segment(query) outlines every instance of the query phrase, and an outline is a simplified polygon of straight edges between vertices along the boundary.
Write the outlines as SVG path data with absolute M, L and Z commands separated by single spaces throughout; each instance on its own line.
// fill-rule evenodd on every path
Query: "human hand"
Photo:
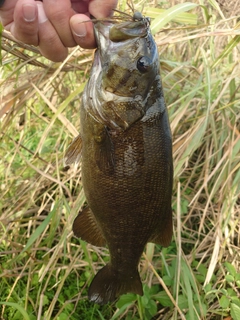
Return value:
M 112 14 L 112 10 L 116 7 L 118 0 L 45 0 L 41 1 L 27 0 L 0 0 L 0 20 L 6 30 L 10 31 L 15 38 L 27 44 L 38 46 L 42 55 L 51 60 L 57 62 L 63 61 L 67 57 L 68 51 L 68 47 L 72 47 L 79 45 L 84 48 L 88 49 L 96 47 L 92 23 L 90 20 L 90 14 L 96 18 L 103 18 Z M 83 23 L 83 21 L 89 21 Z

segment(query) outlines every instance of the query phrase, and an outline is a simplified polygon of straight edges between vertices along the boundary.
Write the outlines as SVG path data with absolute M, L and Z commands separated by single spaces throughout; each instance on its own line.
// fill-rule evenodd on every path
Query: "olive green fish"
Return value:
M 137 12 L 127 21 L 112 19 L 94 22 L 95 35 L 98 46 L 95 55 L 90 77 L 83 93 L 80 115 L 81 125 L 80 134 L 69 147 L 66 156 L 66 163 L 73 163 L 79 156 L 81 150 L 82 170 L 82 181 L 87 203 L 76 218 L 73 225 L 73 230 L 75 235 L 96 246 L 108 246 L 110 254 L 110 262 L 97 273 L 92 282 L 89 289 L 89 299 L 96 303 L 103 304 L 114 300 L 122 294 L 131 292 L 142 295 L 143 291 L 138 269 L 138 264 L 147 241 L 165 246 L 169 245 L 172 235 L 172 215 L 171 202 L 173 173 L 172 154 L 172 139 L 159 71 L 159 61 L 157 47 L 149 28 L 150 20 Z

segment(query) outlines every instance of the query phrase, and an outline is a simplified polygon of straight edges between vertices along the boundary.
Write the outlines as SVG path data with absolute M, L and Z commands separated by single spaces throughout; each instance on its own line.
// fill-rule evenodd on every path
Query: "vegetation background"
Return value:
M 147 245 L 140 264 L 140 271 L 144 284 L 144 296 L 140 297 L 133 294 L 125 294 L 115 303 L 104 306 L 92 305 L 87 299 L 87 289 L 93 276 L 109 259 L 107 248 L 94 247 L 74 237 L 71 228 L 73 220 L 84 201 L 81 183 L 81 172 L 79 167 L 65 168 L 63 164 L 64 152 L 79 129 L 79 108 L 82 90 L 88 78 L 94 51 L 73 48 L 65 62 L 60 64 L 52 63 L 41 56 L 36 48 L 14 41 L 7 32 L 2 30 L 0 80 L 0 213 L 0 318 L 5 320 L 76 319 L 153 319 L 216 319 L 235 320 L 240 319 L 240 118 L 240 21 L 240 1 L 196 0 L 190 3 L 181 0 L 159 1 L 135 0 L 134 8 L 153 18 L 152 26 L 161 59 L 161 71 L 173 136 L 174 162 L 175 172 L 173 198 L 174 220 L 174 236 L 171 245 L 164 249 L 152 244 Z M 131 12 L 125 0 L 119 0 L 119 10 Z

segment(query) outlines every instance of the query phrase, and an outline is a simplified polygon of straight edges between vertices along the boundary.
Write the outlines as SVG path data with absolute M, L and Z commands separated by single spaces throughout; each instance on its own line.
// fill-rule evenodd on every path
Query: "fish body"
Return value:
M 102 304 L 115 300 L 119 295 L 129 292 L 143 295 L 142 286 L 138 271 L 138 266 L 141 255 L 147 242 L 152 242 L 165 246 L 169 245 L 172 235 L 172 214 L 171 203 L 173 168 L 172 161 L 172 140 L 159 71 L 159 62 L 157 48 L 149 28 L 149 20 L 136 13 L 131 21 L 118 22 L 114 21 L 97 21 L 94 26 L 98 47 L 96 52 L 89 80 L 84 90 L 80 112 L 81 127 L 79 139 L 81 145 L 82 169 L 82 182 L 87 202 L 87 206 L 82 210 L 74 221 L 73 228 L 75 235 L 96 246 L 103 246 L 107 244 L 110 254 L 110 262 L 97 273 L 89 288 L 89 299 L 94 302 Z

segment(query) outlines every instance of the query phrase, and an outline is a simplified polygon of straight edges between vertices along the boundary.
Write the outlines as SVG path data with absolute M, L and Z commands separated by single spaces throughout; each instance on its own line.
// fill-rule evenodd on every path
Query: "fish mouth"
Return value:
M 150 19 L 146 17 L 134 18 L 135 14 L 132 20 L 119 22 L 120 21 L 112 19 L 110 20 L 100 20 L 94 22 L 94 31 L 95 37 L 97 44 L 98 49 L 102 50 L 107 49 L 111 43 L 115 43 L 122 42 L 136 38 L 146 37 L 149 31 Z

